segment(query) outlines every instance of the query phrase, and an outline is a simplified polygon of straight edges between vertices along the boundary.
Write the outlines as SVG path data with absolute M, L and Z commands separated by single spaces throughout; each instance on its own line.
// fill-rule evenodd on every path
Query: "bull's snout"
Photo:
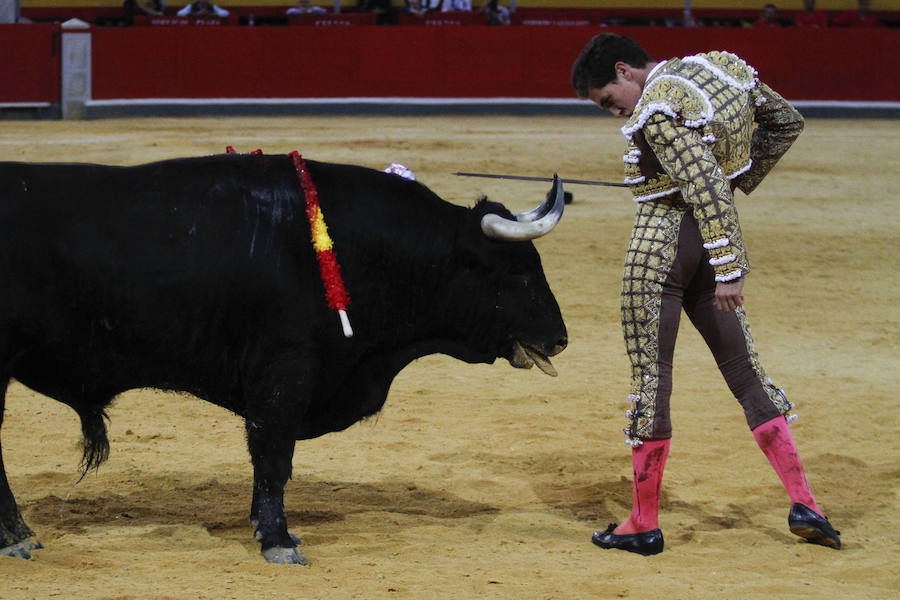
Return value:
M 513 346 L 513 353 L 509 360 L 512 366 L 518 368 L 530 368 L 536 364 L 541 371 L 551 376 L 556 376 L 557 372 L 551 363 L 548 357 L 556 355 L 563 351 L 569 342 L 567 336 L 563 335 L 556 342 L 553 346 L 549 348 L 543 344 L 539 346 L 528 344 L 520 341 L 516 341 Z
M 565 335 L 560 338 L 552 348 L 547 353 L 548 356 L 554 356 L 560 353 L 567 347 L 568 343 L 568 339 Z

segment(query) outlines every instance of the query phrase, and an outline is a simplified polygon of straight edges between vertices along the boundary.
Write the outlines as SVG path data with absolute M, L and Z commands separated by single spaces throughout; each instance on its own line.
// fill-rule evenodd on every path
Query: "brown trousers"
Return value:
M 702 336 L 711 351 L 728 386 L 743 408 L 750 429 L 791 410 L 792 405 L 766 375 L 760 364 L 743 307 L 728 313 L 713 307 L 716 282 L 697 224 L 688 207 L 678 198 L 671 203 L 649 202 L 639 205 L 625 267 L 622 295 L 623 328 L 628 354 L 632 364 L 632 382 L 625 434 L 630 440 L 671 438 L 670 402 L 674 350 L 682 309 Z

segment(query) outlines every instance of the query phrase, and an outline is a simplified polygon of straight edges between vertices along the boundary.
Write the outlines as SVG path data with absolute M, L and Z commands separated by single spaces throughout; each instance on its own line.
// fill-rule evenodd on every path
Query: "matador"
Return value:
M 622 325 L 632 373 L 624 433 L 633 453 L 633 509 L 629 520 L 593 534 L 594 544 L 650 555 L 663 551 L 663 535 L 658 523 L 660 488 L 672 433 L 669 407 L 674 349 L 682 308 L 708 345 L 731 392 L 742 406 L 749 428 L 784 484 L 792 503 L 788 518 L 790 530 L 808 541 L 839 549 L 840 537 L 820 511 L 808 484 L 789 426 L 793 405 L 764 371 L 754 345 L 743 304 L 743 287 L 750 265 L 733 196 L 734 189 L 752 193 L 801 132 L 805 121 L 794 107 L 759 79 L 755 70 L 736 55 L 726 52 L 713 52 L 656 62 L 632 38 L 602 33 L 587 43 L 572 68 L 572 82 L 577 94 L 627 120 L 622 130 L 628 143 L 624 154 L 625 180 L 634 195 L 636 215 L 626 256 L 622 290 Z

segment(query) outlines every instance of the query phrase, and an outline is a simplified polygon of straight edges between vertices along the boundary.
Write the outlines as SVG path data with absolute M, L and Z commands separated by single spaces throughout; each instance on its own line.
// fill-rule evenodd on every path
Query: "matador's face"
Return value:
M 636 78 L 629 73 L 624 74 L 617 71 L 617 78 L 600 88 L 590 88 L 588 98 L 601 108 L 610 111 L 614 116 L 627 118 L 631 116 L 642 94 L 642 87 Z

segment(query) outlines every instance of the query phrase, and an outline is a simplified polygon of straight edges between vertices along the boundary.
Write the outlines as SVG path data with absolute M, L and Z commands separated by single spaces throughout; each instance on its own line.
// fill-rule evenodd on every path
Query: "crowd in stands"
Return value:
M 160 16 L 164 14 L 166 8 L 164 0 L 125 0 L 123 3 L 123 8 L 126 15 L 132 15 L 142 14 L 150 16 Z
M 816 9 L 815 0 L 803 0 L 804 9 L 795 13 L 791 19 L 783 19 L 778 16 L 776 5 L 771 3 L 765 5 L 762 12 L 757 20 L 753 22 L 752 27 L 780 27 L 793 25 L 799 27 L 819 28 L 834 27 L 879 27 L 883 25 L 880 19 L 870 11 L 871 4 L 870 0 L 857 0 L 857 10 L 851 10 L 838 13 L 829 21 L 828 15 L 823 11 Z
M 758 18 L 754 20 L 748 20 L 738 17 L 727 19 L 716 17 L 705 19 L 694 19 L 689 11 L 682 12 L 681 18 L 656 18 L 637 15 L 631 17 L 615 15 L 602 23 L 606 25 L 703 26 L 784 27 L 879 27 L 885 25 L 871 10 L 871 0 L 857 0 L 857 9 L 835 13 L 830 19 L 827 13 L 816 8 L 816 0 L 802 0 L 803 8 L 786 17 L 779 15 L 777 6 L 772 3 L 765 4 Z M 399 11 L 413 14 L 423 18 L 432 12 L 465 11 L 473 11 L 472 0 L 404 0 L 404 6 Z M 498 0 L 487 0 L 480 10 L 485 16 L 485 20 L 488 25 L 507 25 L 511 23 L 510 10 L 502 5 Z M 382 2 L 388 4 L 377 9 L 383 12 L 391 11 L 390 0 L 359 0 L 358 10 L 371 10 L 365 3 Z
M 221 18 L 229 16 L 230 12 L 206 0 L 198 0 L 188 4 L 176 12 L 177 16 L 188 17 L 217 17 Z
M 310 0 L 297 0 L 297 5 L 287 9 L 286 14 L 287 16 L 291 16 L 315 14 L 323 14 L 327 13 L 326 9 L 323 7 L 311 4 Z
M 763 27 L 803 27 L 816 28 L 881 27 L 887 25 L 899 26 L 900 23 L 884 23 L 871 9 L 871 0 L 857 0 L 857 9 L 829 13 L 816 9 L 816 0 L 802 0 L 803 8 L 799 10 L 791 10 L 786 17 L 780 13 L 776 4 L 772 3 L 765 4 L 756 19 L 748 19 L 743 16 L 715 16 L 694 18 L 689 10 L 677 17 L 668 17 L 658 18 L 634 16 L 616 16 L 605 21 L 606 25 L 690 27 L 713 26 Z
M 802 10 L 795 9 L 796 1 L 783 15 L 775 3 L 765 4 L 755 19 L 744 14 L 724 14 L 750 11 L 721 11 L 722 14 L 694 16 L 689 9 L 682 11 L 615 10 L 598 22 L 589 23 L 601 25 L 689 27 L 718 26 L 762 27 L 797 27 L 816 28 L 900 26 L 900 13 L 897 21 L 885 22 L 871 11 L 871 0 L 857 0 L 857 9 L 842 12 L 832 11 L 827 13 L 816 8 L 816 0 L 802 0 Z M 473 0 L 346 0 L 339 10 L 344 14 L 375 13 L 377 24 L 390 25 L 400 23 L 406 24 L 420 19 L 424 22 L 439 13 L 468 14 L 469 18 L 460 22 L 502 26 L 517 22 L 532 24 L 530 20 L 513 21 L 511 9 L 502 4 L 505 0 L 485 0 L 481 6 L 473 5 Z M 179 9 L 167 9 L 166 0 L 123 0 L 122 14 L 93 19 L 95 25 L 127 25 L 135 23 L 137 19 L 175 17 L 212 20 L 228 18 L 232 12 L 215 4 L 210 0 L 196 0 Z M 256 20 L 252 14 L 241 13 L 240 21 L 233 15 L 233 23 L 245 25 L 284 25 L 298 21 L 292 19 L 309 15 L 333 15 L 334 5 L 324 6 L 312 4 L 311 0 L 296 0 L 296 5 L 284 8 L 284 12 L 266 15 Z M 20 14 L 19 0 L 0 0 L 0 23 L 31 22 Z M 604 11 L 600 2 L 600 7 L 591 11 Z M 578 21 L 559 24 L 583 24 Z

